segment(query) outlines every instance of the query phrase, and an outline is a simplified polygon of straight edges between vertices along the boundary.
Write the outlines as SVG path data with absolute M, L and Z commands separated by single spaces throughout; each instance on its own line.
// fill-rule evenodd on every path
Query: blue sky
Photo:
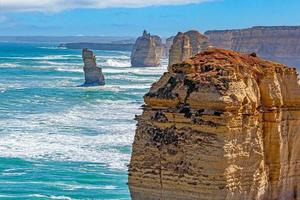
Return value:
M 300 0 L 212 0 L 208 1 L 198 0 L 154 0 L 150 1 L 146 0 L 142 1 L 132 0 L 84 0 L 44 0 L 47 3 L 36 6 L 36 0 L 0 0 L 0 35 L 45 35 L 54 36 L 77 35 L 106 36 L 136 36 L 141 34 L 144 29 L 152 33 L 165 37 L 176 34 L 179 31 L 184 31 L 192 29 L 196 29 L 202 32 L 214 29 L 227 29 L 244 28 L 259 25 L 300 25 Z

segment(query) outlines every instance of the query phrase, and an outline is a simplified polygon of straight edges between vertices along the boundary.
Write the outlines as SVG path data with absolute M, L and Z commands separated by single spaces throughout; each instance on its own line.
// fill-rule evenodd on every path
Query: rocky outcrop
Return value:
M 83 67 L 85 78 L 85 84 L 84 82 L 83 86 L 90 86 L 105 85 L 104 74 L 103 76 L 102 69 L 98 67 L 97 68 L 96 59 L 96 58 L 93 52 L 93 51 L 90 50 L 85 48 L 82 52 L 82 56 L 84 63 L 84 67 Z
M 168 38 L 167 38 L 165 42 L 165 44 L 163 44 L 164 46 L 163 58 L 169 58 L 169 52 L 171 48 L 172 44 L 173 46 L 173 41 L 175 37 L 176 36 L 172 36 Z
M 232 30 L 216 31 L 209 31 L 204 34 L 209 38 L 209 39 L 213 46 L 222 48 L 229 49 L 240 52 L 247 53 L 256 52 L 260 57 L 271 60 L 283 63 L 292 66 L 296 66 L 300 68 L 300 26 L 274 26 L 266 27 L 261 26 L 245 29 Z
M 163 53 L 164 47 L 161 38 L 158 36 L 153 36 L 148 33 L 145 30 L 142 36 L 137 39 L 132 51 L 131 58 L 131 63 L 133 67 L 152 67 L 159 66 L 160 64 L 160 60 L 164 53 L 164 51 Z
M 179 32 L 174 39 L 173 43 L 170 50 L 169 57 L 169 65 L 173 65 L 174 64 L 179 63 L 189 58 L 206 49 L 207 49 L 208 45 L 208 38 L 197 31 L 192 30 L 185 33 L 183 33 Z
M 260 59 L 254 54 L 249 55 L 237 53 L 233 51 L 209 48 L 209 49 L 184 62 L 170 66 L 168 70 L 144 97 L 145 103 L 142 116 L 137 116 L 138 122 L 129 169 L 129 183 L 132 199 L 152 200 L 156 199 L 173 200 L 185 199 L 218 200 L 230 199 L 259 200 L 300 200 L 300 88 L 295 68 L 289 68 L 284 65 Z

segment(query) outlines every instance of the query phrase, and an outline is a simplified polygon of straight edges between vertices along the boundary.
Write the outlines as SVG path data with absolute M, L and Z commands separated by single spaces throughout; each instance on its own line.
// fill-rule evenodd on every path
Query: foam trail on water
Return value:
M 120 67 L 130 67 L 131 65 L 130 61 L 126 60 L 121 60 L 109 59 L 101 65 L 105 66 Z
M 130 154 L 122 152 L 121 148 L 130 146 L 133 140 L 135 124 L 132 120 L 133 116 L 139 112 L 134 104 L 129 104 L 125 101 L 117 102 L 107 101 L 100 106 L 86 105 L 89 107 L 75 107 L 67 112 L 57 113 L 33 114 L 25 116 L 17 116 L 17 119 L 0 120 L 0 126 L 4 127 L 4 132 L 14 134 L 5 134 L 1 136 L 0 145 L 0 157 L 17 157 L 27 159 L 41 159 L 63 161 L 90 162 L 102 163 L 111 168 L 125 170 L 130 158 Z M 115 119 L 119 123 L 112 123 Z M 10 126 L 4 126 L 5 124 Z

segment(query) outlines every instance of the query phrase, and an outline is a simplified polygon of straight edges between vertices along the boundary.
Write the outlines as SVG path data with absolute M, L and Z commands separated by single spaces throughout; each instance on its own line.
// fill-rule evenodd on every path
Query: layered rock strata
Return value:
M 264 26 L 259 26 L 246 29 L 229 30 L 219 31 L 207 31 L 205 34 L 209 39 L 213 46 L 221 48 L 229 49 L 240 52 L 247 53 L 256 52 L 260 57 L 283 63 L 292 66 L 296 66 L 300 68 L 300 26 L 272 26 L 268 27 Z
M 90 50 L 85 48 L 82 52 L 82 56 L 84 64 L 83 71 L 84 69 L 85 80 L 85 84 L 84 82 L 83 86 L 90 86 L 105 85 L 105 81 L 103 73 L 101 68 L 97 67 L 96 60 L 96 58 L 93 52 L 93 51 Z
M 138 124 L 134 140 L 132 156 L 129 168 L 129 183 L 132 199 L 152 200 L 157 199 L 171 200 L 182 199 L 221 200 L 225 199 L 264 200 L 300 200 L 300 89 L 295 68 L 289 68 L 284 65 L 260 59 L 254 54 L 249 55 L 237 53 L 233 51 L 209 48 L 209 49 L 184 62 L 172 65 L 159 81 L 154 84 L 144 98 L 145 102 L 142 115 L 137 117 Z
M 148 33 L 144 31 L 142 36 L 137 39 L 132 51 L 131 58 L 131 65 L 134 67 L 152 67 L 159 66 L 160 64 L 160 60 L 164 53 L 164 47 L 161 38 L 158 36 L 153 36 Z
M 173 65 L 174 64 L 179 63 L 193 56 L 202 51 L 206 50 L 208 46 L 208 38 L 197 31 L 192 30 L 185 33 L 179 32 L 174 39 L 174 40 L 169 53 L 169 65 Z

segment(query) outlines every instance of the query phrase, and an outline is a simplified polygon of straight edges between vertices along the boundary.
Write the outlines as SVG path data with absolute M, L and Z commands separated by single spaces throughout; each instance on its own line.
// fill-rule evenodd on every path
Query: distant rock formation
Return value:
M 258 27 L 247 28 L 249 29 L 226 30 L 207 31 L 205 34 L 209 39 L 212 45 L 216 47 L 234 50 L 239 52 L 246 53 L 256 52 L 260 57 L 271 60 L 283 63 L 292 66 L 296 66 L 300 69 L 300 26 L 256 26 Z
M 179 32 L 174 39 L 173 43 L 170 50 L 169 57 L 169 65 L 172 65 L 176 63 L 179 63 L 193 56 L 202 51 L 206 50 L 208 46 L 208 38 L 197 31 L 192 30 L 185 33 Z
M 160 60 L 163 55 L 163 49 L 164 49 L 162 41 L 160 37 L 158 36 L 153 36 L 148 33 L 144 31 L 142 36 L 137 39 L 132 51 L 131 58 L 131 63 L 133 67 L 152 67 L 159 66 L 160 64 Z
M 93 51 L 90 50 L 86 48 L 84 48 L 82 52 L 82 56 L 84 63 L 84 68 L 83 66 L 85 77 L 85 84 L 84 82 L 83 86 L 90 86 L 105 85 L 105 81 L 103 73 L 101 68 L 97 67 L 96 60 L 96 58 L 93 52 Z
M 295 68 L 289 68 L 284 65 L 260 59 L 255 54 L 247 55 L 228 50 L 209 48 L 209 49 L 184 62 L 170 66 L 167 72 L 154 84 L 144 98 L 145 102 L 142 115 L 137 117 L 138 122 L 129 169 L 129 186 L 133 200 L 152 200 L 156 199 L 171 200 L 241 200 L 300 200 L 300 87 Z
M 172 37 L 167 38 L 165 42 L 164 47 L 163 58 L 169 58 L 169 52 L 173 43 L 175 36 L 170 36 Z

